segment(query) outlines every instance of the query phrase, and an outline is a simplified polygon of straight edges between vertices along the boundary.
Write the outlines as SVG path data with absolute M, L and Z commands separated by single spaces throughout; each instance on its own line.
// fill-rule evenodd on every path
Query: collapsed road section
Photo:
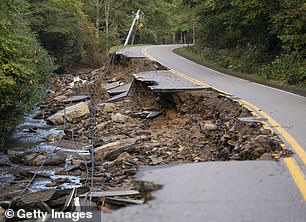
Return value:
M 130 58 L 119 56 L 115 62 L 96 70 L 76 70 L 69 74 L 55 78 L 53 84 L 49 85 L 51 93 L 33 118 L 46 120 L 50 124 L 63 131 L 52 136 L 46 143 L 57 147 L 48 155 L 32 149 L 31 157 L 21 163 L 30 166 L 40 161 L 38 165 L 46 163 L 49 158 L 61 156 L 61 162 L 55 165 L 62 165 L 63 169 L 55 171 L 56 179 L 52 179 L 38 191 L 30 189 L 33 181 L 47 179 L 38 175 L 35 170 L 27 175 L 14 171 L 12 183 L 2 189 L 0 206 L 5 209 L 11 206 L 15 209 L 24 208 L 30 204 L 31 210 L 38 209 L 45 211 L 55 208 L 59 210 L 74 210 L 89 203 L 97 209 L 108 212 L 123 206 L 142 204 L 151 198 L 150 192 L 160 188 L 160 185 L 133 180 L 139 166 L 146 166 L 214 161 L 255 160 L 261 159 L 272 160 L 275 153 L 277 156 L 288 155 L 288 151 L 282 149 L 280 140 L 246 109 L 228 96 L 206 87 L 195 84 L 176 75 L 157 63 L 141 58 Z M 59 179 L 65 175 L 76 175 L 80 183 L 72 188 L 61 189 L 60 184 L 66 182 Z M 66 155 L 60 149 L 83 150 L 90 151 L 89 156 Z M 21 159 L 23 154 L 9 152 L 9 160 Z

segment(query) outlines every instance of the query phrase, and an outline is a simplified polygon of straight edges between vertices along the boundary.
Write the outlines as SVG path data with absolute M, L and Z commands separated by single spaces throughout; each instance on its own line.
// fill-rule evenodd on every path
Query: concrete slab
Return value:
M 114 82 L 106 84 L 105 87 L 106 90 L 110 90 L 120 86 L 121 84 L 121 82 L 117 81 L 118 82 Z
M 117 95 L 122 93 L 127 92 L 130 90 L 132 84 L 130 83 L 127 84 L 113 88 L 113 89 L 108 90 L 108 93 L 111 95 Z
M 73 96 L 66 99 L 61 102 L 66 103 L 74 103 L 83 101 L 88 100 L 91 98 L 87 95 L 75 95 L 77 96 Z
M 140 169 L 138 176 L 138 180 L 152 181 L 155 183 L 165 185 L 162 189 L 154 193 L 155 199 L 147 204 L 141 206 L 124 208 L 109 215 L 102 214 L 102 221 L 110 221 L 115 222 L 123 221 L 140 222 L 144 221 L 151 222 L 173 221 L 177 222 L 194 221 L 209 221 L 228 222 L 233 221 L 237 222 L 256 221 L 266 222 L 275 221 L 290 221 L 299 222 L 306 221 L 306 205 L 283 162 L 279 164 L 273 161 L 249 161 L 235 162 L 231 162 L 211 162 L 163 167 L 147 168 Z
M 123 55 L 124 57 L 131 58 L 146 58 L 146 57 L 142 52 L 143 46 L 138 46 L 140 47 L 135 46 L 137 47 L 125 47 L 118 50 L 117 50 L 116 54 L 119 55 Z
M 248 117 L 237 118 L 242 122 L 246 122 L 255 123 L 259 123 L 269 121 L 265 118 L 263 118 L 252 116 Z
M 109 102 L 116 102 L 121 100 L 128 96 L 128 91 L 123 93 L 122 93 L 118 95 L 114 96 L 108 100 L 106 101 Z
M 133 75 L 136 80 L 144 83 L 150 86 L 149 87 L 149 88 L 156 92 L 171 92 L 189 90 L 194 90 L 205 89 L 205 87 L 196 84 L 178 76 L 167 70 L 164 70 L 160 71 L 151 71 L 138 73 Z

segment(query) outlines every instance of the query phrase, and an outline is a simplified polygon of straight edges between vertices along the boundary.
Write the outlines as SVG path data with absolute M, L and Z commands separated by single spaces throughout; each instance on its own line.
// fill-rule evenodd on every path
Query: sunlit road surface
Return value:
M 267 127 L 269 127 L 282 138 L 285 146 L 295 152 L 292 158 L 282 159 L 278 162 L 272 161 L 247 161 L 213 162 L 141 169 L 137 176 L 139 180 L 151 181 L 164 185 L 162 189 L 154 193 L 155 199 L 147 204 L 142 206 L 124 208 L 108 215 L 102 214 L 102 221 L 110 219 L 116 221 L 220 221 L 306 221 L 306 184 L 305 180 L 306 168 L 306 156 L 305 152 L 306 142 L 306 98 L 290 93 L 220 73 L 190 61 L 172 52 L 172 49 L 180 46 L 169 45 L 167 46 L 152 46 L 129 48 L 129 53 L 142 53 L 149 58 L 157 61 L 171 69 L 174 75 L 178 75 L 196 83 L 210 86 L 222 92 L 238 97 L 239 102 L 259 116 L 267 118 Z

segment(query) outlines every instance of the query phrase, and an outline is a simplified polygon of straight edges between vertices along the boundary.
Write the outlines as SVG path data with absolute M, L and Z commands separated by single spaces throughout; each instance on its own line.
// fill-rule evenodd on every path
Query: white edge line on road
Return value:
M 300 95 L 295 94 L 287 91 L 283 90 L 268 86 L 258 83 L 248 80 L 234 76 L 223 73 L 207 67 L 199 64 L 193 61 L 187 59 L 180 55 L 172 51 L 175 49 L 180 47 L 172 47 L 174 48 L 170 48 L 169 50 L 184 60 L 195 64 L 199 66 L 201 66 L 211 71 L 227 77 L 230 77 L 245 81 L 250 82 L 256 85 L 264 87 L 270 89 L 274 90 L 291 95 L 305 99 L 305 97 Z

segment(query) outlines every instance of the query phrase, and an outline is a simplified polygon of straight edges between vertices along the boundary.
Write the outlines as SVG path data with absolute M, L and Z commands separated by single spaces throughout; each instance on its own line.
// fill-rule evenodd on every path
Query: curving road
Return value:
M 278 164 L 274 161 L 246 161 L 216 162 L 183 165 L 168 167 L 148 168 L 142 169 L 138 176 L 140 180 L 152 181 L 164 185 L 163 189 L 155 193 L 156 199 L 144 206 L 122 209 L 111 215 L 102 215 L 102 219 L 116 221 L 302 221 L 306 221 L 306 143 L 306 98 L 301 96 L 255 83 L 224 74 L 205 67 L 188 60 L 172 52 L 179 45 L 169 45 L 165 46 L 133 47 L 125 49 L 125 55 L 139 57 L 146 56 L 157 61 L 171 69 L 174 73 L 185 77 L 192 81 L 209 85 L 217 89 L 240 98 L 241 103 L 245 105 L 259 115 L 268 119 L 267 124 L 282 137 L 285 145 L 297 153 L 291 158 L 281 159 Z
M 171 51 L 179 46 L 168 45 L 170 46 L 156 46 L 148 47 L 146 52 L 158 61 L 167 66 L 184 74 L 228 93 L 239 97 L 255 105 L 266 112 L 272 117 L 289 133 L 294 137 L 301 146 L 306 148 L 306 98 L 301 96 L 277 89 L 258 84 L 253 82 L 224 74 L 195 63 L 180 56 Z

